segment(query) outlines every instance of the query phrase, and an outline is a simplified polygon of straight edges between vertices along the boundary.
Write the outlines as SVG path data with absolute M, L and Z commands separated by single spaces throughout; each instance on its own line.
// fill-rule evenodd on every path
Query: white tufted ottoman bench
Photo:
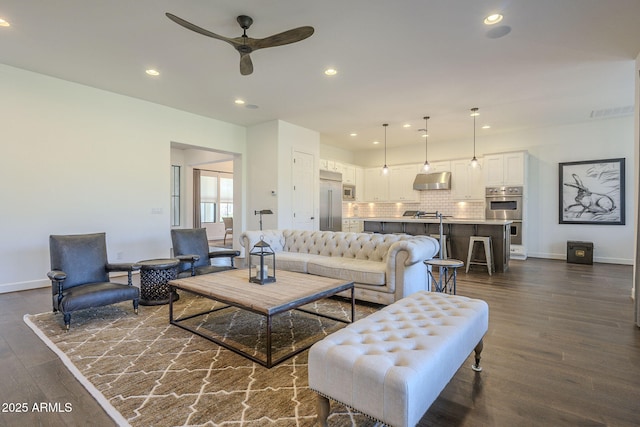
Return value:
M 460 296 L 424 291 L 420 291 L 402 299 L 326 337 L 312 346 L 309 352 L 308 365 L 309 387 L 318 393 L 318 424 L 326 427 L 330 408 L 330 399 L 337 401 L 389 426 L 400 427 L 415 426 L 472 351 L 475 350 L 474 370 L 481 371 L 479 364 L 483 337 L 488 328 L 488 307 L 485 301 Z

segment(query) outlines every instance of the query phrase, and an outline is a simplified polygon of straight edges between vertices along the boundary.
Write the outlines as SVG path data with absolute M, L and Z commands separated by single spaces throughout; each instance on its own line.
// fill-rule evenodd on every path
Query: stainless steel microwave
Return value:
M 343 184 L 343 192 L 342 190 L 343 198 L 342 196 L 343 201 L 355 201 L 355 195 L 356 197 L 355 190 L 355 186 L 350 184 Z

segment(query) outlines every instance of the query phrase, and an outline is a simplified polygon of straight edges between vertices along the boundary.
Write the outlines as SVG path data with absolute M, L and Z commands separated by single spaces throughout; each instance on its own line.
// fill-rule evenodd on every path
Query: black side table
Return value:
M 174 302 L 180 298 L 177 292 L 170 293 L 168 282 L 177 278 L 177 268 L 179 263 L 178 259 L 169 258 L 165 259 L 155 259 L 139 261 L 137 264 L 141 265 L 140 272 L 140 298 L 139 303 L 146 306 L 168 304 L 171 298 Z

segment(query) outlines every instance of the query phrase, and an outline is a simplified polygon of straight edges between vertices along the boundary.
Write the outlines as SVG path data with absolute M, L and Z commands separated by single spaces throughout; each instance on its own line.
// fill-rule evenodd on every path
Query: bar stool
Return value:
M 467 274 L 471 264 L 482 265 L 486 266 L 490 277 L 494 268 L 492 253 L 493 252 L 492 247 L 491 237 L 481 236 L 470 236 L 466 270 Z M 473 259 L 473 256 L 475 243 L 480 243 L 483 245 L 485 254 L 485 262 Z
M 456 288 L 457 268 L 465 266 L 462 261 L 454 259 L 431 259 L 423 262 L 427 267 L 432 266 L 431 270 L 428 269 L 428 274 L 435 285 L 435 292 L 441 292 L 456 295 Z M 437 281 L 433 275 L 433 267 L 439 267 L 439 276 Z M 449 269 L 451 269 L 452 273 L 449 273 Z
M 443 235 L 443 239 L 446 243 L 442 248 L 443 250 L 442 259 L 446 259 L 448 258 L 448 254 L 451 254 L 451 242 L 447 235 Z M 429 236 L 437 240 L 441 245 L 440 239 L 440 235 L 438 234 L 430 234 Z M 439 254 L 435 256 L 439 256 Z

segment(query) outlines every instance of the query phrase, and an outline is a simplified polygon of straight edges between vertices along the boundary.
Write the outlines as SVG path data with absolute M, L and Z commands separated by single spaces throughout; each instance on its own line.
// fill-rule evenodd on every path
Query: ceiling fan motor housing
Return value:
M 240 26 L 245 30 L 249 28 L 252 24 L 254 20 L 250 17 L 245 15 L 241 15 L 237 17 L 237 21 Z

